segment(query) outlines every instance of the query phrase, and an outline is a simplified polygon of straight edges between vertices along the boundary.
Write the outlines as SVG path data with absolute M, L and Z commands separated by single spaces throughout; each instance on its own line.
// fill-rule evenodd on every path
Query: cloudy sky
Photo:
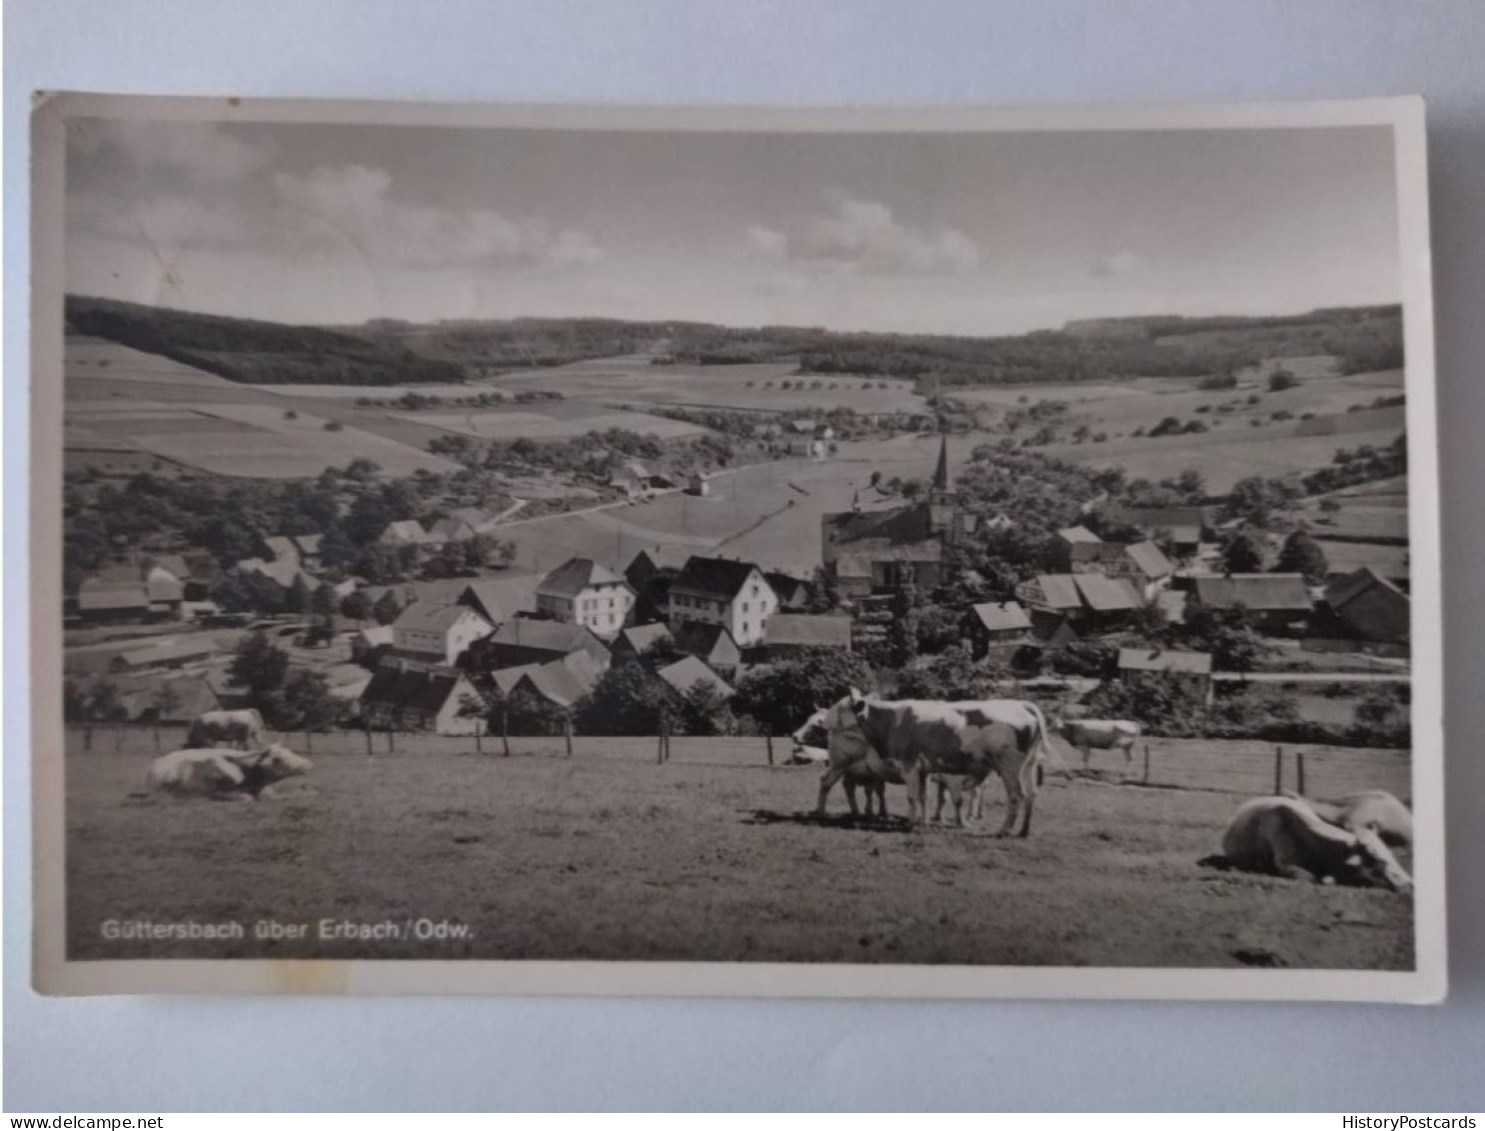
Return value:
M 1391 131 L 1369 129 L 953 135 L 610 133 L 373 127 L 76 121 L 69 135 L 67 284 L 74 293 L 290 322 L 576 315 L 815 325 L 844 329 L 996 334 L 1059 326 L 1068 319 L 1146 313 L 1288 313 L 1324 306 L 1400 300 Z

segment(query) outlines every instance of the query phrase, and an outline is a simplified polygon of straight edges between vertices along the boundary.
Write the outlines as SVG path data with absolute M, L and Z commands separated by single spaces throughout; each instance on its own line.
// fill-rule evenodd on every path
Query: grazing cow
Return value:
M 833 731 L 858 727 L 868 740 L 867 761 L 876 776 L 889 780 L 896 773 L 907 786 L 911 822 L 923 823 L 926 785 L 929 775 L 945 774 L 959 815 L 959 791 L 966 781 L 981 782 L 992 772 L 999 773 L 1007 793 L 1008 811 L 999 835 L 1027 835 L 1038 781 L 1037 768 L 1046 751 L 1046 723 L 1037 705 L 1015 699 L 951 703 L 912 700 L 892 701 L 870 699 L 855 690 L 829 710 L 826 726 Z
M 1334 801 L 1320 801 L 1307 798 L 1286 789 L 1284 795 L 1307 805 L 1326 822 L 1356 833 L 1367 828 L 1375 830 L 1385 844 L 1395 847 L 1411 845 L 1413 840 L 1413 824 L 1410 810 L 1392 794 L 1379 790 L 1363 791 L 1346 795 Z
M 1143 733 L 1139 724 L 1131 721 L 1082 719 L 1070 720 L 1058 717 L 1053 719 L 1050 727 L 1066 741 L 1082 753 L 1084 770 L 1088 768 L 1091 749 L 1112 749 L 1120 751 L 1124 755 L 1126 771 L 1133 766 L 1133 747 Z
M 256 800 L 271 784 L 289 777 L 307 773 L 312 767 L 311 761 L 280 745 L 272 744 L 260 751 L 248 752 L 231 749 L 184 749 L 156 758 L 148 775 L 149 788 L 182 796 Z
M 261 749 L 267 745 L 267 733 L 262 716 L 257 709 L 213 710 L 200 715 L 191 723 L 186 740 L 186 748 L 209 748 L 232 747 L 240 750 Z
M 832 727 L 828 725 L 829 712 L 828 708 L 816 711 L 792 737 L 796 756 L 802 754 L 809 760 L 829 762 L 821 779 L 816 812 L 821 815 L 825 814 L 828 793 L 837 781 L 842 781 L 852 817 L 860 815 L 856 801 L 856 786 L 864 786 L 866 817 L 871 817 L 875 798 L 877 816 L 886 817 L 886 781 L 871 770 L 868 761 L 868 749 L 864 736 L 855 725 Z M 812 731 L 824 731 L 827 743 L 826 749 L 804 745 L 804 740 Z M 811 757 L 811 751 L 816 751 L 824 757 Z
M 1251 799 L 1238 809 L 1224 834 L 1223 851 L 1227 864 L 1242 869 L 1319 882 L 1332 882 L 1363 886 L 1384 886 L 1399 892 L 1411 891 L 1412 880 L 1372 828 L 1364 828 L 1356 832 L 1327 823 L 1302 800 L 1291 797 L 1275 796 Z

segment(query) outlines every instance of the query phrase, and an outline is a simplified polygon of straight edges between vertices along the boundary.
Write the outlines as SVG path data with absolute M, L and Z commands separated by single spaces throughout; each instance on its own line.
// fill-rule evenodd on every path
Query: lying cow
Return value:
M 186 747 L 203 749 L 229 747 L 241 750 L 260 750 L 268 744 L 267 733 L 262 716 L 257 709 L 237 710 L 211 710 L 200 715 L 191 723 L 186 739 Z
M 815 712 L 792 736 L 796 756 L 829 763 L 821 779 L 816 810 L 819 815 L 825 815 L 829 791 L 838 781 L 842 782 L 852 817 L 861 815 L 856 800 L 857 785 L 864 787 L 866 816 L 873 816 L 873 798 L 876 802 L 876 816 L 887 816 L 885 780 L 871 770 L 868 760 L 868 745 L 858 727 L 847 725 L 833 728 L 827 724 L 831 709 L 825 708 Z M 806 745 L 805 739 L 813 736 L 811 732 L 823 732 L 827 744 L 824 749 Z M 820 756 L 810 756 L 816 750 Z
M 312 767 L 311 761 L 281 745 L 273 744 L 260 751 L 250 752 L 228 749 L 184 749 L 156 758 L 147 776 L 149 788 L 180 796 L 225 799 L 258 799 L 268 787 L 283 779 L 307 773 Z
M 955 798 L 956 820 L 962 821 L 961 794 L 964 782 L 982 782 L 991 772 L 999 774 L 1007 792 L 1007 817 L 998 835 L 1027 835 L 1038 780 L 1037 767 L 1046 750 L 1046 721 L 1037 705 L 1015 699 L 952 703 L 911 700 L 887 701 L 866 697 L 854 689 L 827 713 L 827 728 L 834 732 L 859 728 L 868 741 L 867 762 L 878 777 L 889 781 L 897 774 L 907 786 L 910 820 L 919 825 L 924 819 L 926 783 L 930 775 L 943 774 Z
M 1082 753 L 1084 770 L 1088 768 L 1091 750 L 1117 750 L 1124 755 L 1126 772 L 1133 766 L 1133 749 L 1142 732 L 1140 724 L 1131 721 L 1086 719 L 1073 720 L 1056 718 L 1051 722 L 1052 730 Z
M 1278 796 L 1252 799 L 1239 808 L 1224 834 L 1223 853 L 1227 864 L 1244 870 L 1274 874 L 1290 878 L 1364 886 L 1385 886 L 1399 892 L 1411 891 L 1412 881 L 1372 828 L 1353 832 L 1325 822 L 1301 799 Z
M 1347 795 L 1335 801 L 1316 801 L 1286 790 L 1283 795 L 1308 805 L 1324 821 L 1355 833 L 1367 828 L 1375 830 L 1386 845 L 1393 846 L 1411 846 L 1413 838 L 1413 824 L 1411 814 L 1407 807 L 1392 794 L 1379 790 L 1363 791 Z

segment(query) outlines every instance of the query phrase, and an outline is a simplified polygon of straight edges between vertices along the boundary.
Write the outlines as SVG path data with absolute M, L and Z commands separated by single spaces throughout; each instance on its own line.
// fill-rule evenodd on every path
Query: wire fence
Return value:
M 1093 751 L 1087 771 L 1080 754 L 1056 739 L 1050 773 L 1074 779 L 1086 778 L 1152 788 L 1199 790 L 1254 796 L 1287 789 L 1317 797 L 1330 797 L 1365 789 L 1383 789 L 1405 800 L 1412 796 L 1410 751 L 1267 743 L 1262 741 L 1153 738 L 1136 743 L 1131 763 L 1116 751 Z M 486 735 L 442 735 L 420 732 L 342 730 L 322 733 L 272 733 L 270 739 L 310 756 L 395 758 L 514 757 L 573 758 L 615 762 L 727 768 L 768 768 L 809 773 L 810 764 L 791 766 L 789 738 L 661 736 L 617 737 L 562 735 L 541 737 Z M 66 727 L 67 753 L 128 757 L 154 756 L 183 748 L 187 727 L 167 725 L 109 724 Z

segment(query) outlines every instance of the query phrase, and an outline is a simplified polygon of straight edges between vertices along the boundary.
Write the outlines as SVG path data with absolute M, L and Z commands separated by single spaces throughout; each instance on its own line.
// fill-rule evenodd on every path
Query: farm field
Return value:
M 594 430 L 601 431 L 617 428 L 656 436 L 663 440 L 699 435 L 708 430 L 695 424 L 642 413 L 599 410 L 581 414 L 545 412 L 545 407 L 524 406 L 507 411 L 482 409 L 466 411 L 393 413 L 396 418 L 483 439 L 513 440 L 524 437 L 535 440 L 571 438 Z
M 859 412 L 924 411 L 924 407 L 911 382 L 844 375 L 796 375 L 797 364 L 793 361 L 711 366 L 651 364 L 649 354 L 591 360 L 497 377 L 486 383 L 493 387 L 510 390 L 554 390 L 571 399 L 642 404 L 660 404 L 742 409 L 786 413 L 796 410 L 849 406 Z M 796 386 L 802 381 L 806 388 L 781 389 L 780 382 L 786 380 Z
M 613 569 L 622 570 L 639 550 L 665 544 L 680 545 L 756 562 L 766 567 L 809 575 L 821 559 L 820 516 L 850 509 L 858 491 L 865 506 L 877 495 L 868 487 L 873 470 L 884 476 L 927 477 L 937 457 L 939 436 L 902 436 L 880 443 L 841 443 L 838 457 L 823 461 L 779 461 L 745 467 L 714 475 L 709 497 L 670 493 L 649 501 L 501 526 L 499 534 L 516 545 L 518 568 L 533 571 L 549 570 L 573 555 L 589 556 Z M 949 437 L 951 468 L 963 467 L 974 447 L 988 438 L 985 434 L 962 434 Z
M 336 412 L 314 415 L 315 402 L 289 400 L 160 357 L 92 339 L 69 339 L 64 354 L 68 467 L 92 467 L 121 473 L 151 469 L 160 461 L 215 474 L 259 478 L 312 477 L 330 466 L 344 466 L 358 457 L 373 459 L 392 475 L 409 475 L 420 469 L 452 471 L 457 465 L 422 450 L 426 438 L 439 433 L 431 428 L 404 439 L 376 426 L 382 414 Z M 339 430 L 325 431 L 333 419 Z
M 282 784 L 279 798 L 240 804 L 177 800 L 139 793 L 154 747 L 144 727 L 117 754 L 108 740 L 83 753 L 78 735 L 68 735 L 67 943 L 72 958 L 206 957 L 548 958 L 1229 967 L 1247 963 L 1298 967 L 1404 969 L 1413 965 L 1411 900 L 1385 891 L 1326 887 L 1206 868 L 1197 862 L 1218 850 L 1227 818 L 1244 798 L 1271 789 L 1273 749 L 1254 743 L 1152 741 L 1152 787 L 1120 783 L 1108 764 L 1088 776 L 1048 776 L 1029 840 L 997 840 L 987 834 L 1002 817 L 998 790 L 981 828 L 909 831 L 896 821 L 853 825 L 835 794 L 828 822 L 812 818 L 818 769 L 768 767 L 761 739 L 674 740 L 672 762 L 654 765 L 654 739 L 577 739 L 575 757 L 561 757 L 561 739 L 514 739 L 515 757 L 501 757 L 488 737 L 477 754 L 472 739 L 396 736 L 397 749 L 367 757 L 363 735 L 316 736 L 310 777 Z M 444 942 L 105 942 L 100 924 L 137 918 L 300 922 L 440 919 L 468 927 L 468 937 Z M 1310 790 L 1323 795 L 1369 785 L 1408 795 L 1406 752 L 1307 749 Z M 901 790 L 892 789 L 888 806 L 903 811 Z

